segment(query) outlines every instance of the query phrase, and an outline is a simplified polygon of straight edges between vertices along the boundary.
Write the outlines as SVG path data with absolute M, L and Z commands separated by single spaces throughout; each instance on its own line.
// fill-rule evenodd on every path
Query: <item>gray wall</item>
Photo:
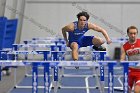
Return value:
M 88 11 L 90 13 L 91 17 L 90 16 L 90 21 L 97 24 L 106 29 L 111 37 L 123 37 L 125 36 L 126 28 L 131 25 L 135 25 L 139 27 L 139 19 L 140 13 L 136 11 L 136 10 L 140 9 L 140 7 L 139 3 L 131 3 L 133 4 L 127 3 L 128 4 L 122 3 L 70 3 L 62 2 L 64 3 L 46 2 L 42 3 L 38 2 L 31 2 L 27 1 L 26 4 L 24 16 L 24 22 L 22 31 L 21 42 L 25 39 L 30 39 L 34 37 L 40 37 L 55 36 L 59 34 L 61 34 L 61 28 L 65 25 L 73 21 L 77 20 L 76 17 L 76 15 L 79 11 L 84 10 Z M 93 35 L 93 34 L 101 36 L 100 34 L 92 31 L 88 32 L 90 33 L 86 33 L 89 35 Z M 29 0 L 32 1 L 34 0 Z

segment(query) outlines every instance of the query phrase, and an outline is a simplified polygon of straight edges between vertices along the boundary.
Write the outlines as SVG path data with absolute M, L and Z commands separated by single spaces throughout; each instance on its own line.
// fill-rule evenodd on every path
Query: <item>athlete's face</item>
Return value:
M 80 28 L 83 28 L 85 25 L 87 21 L 86 17 L 84 16 L 80 16 L 79 21 L 78 19 L 78 24 Z
M 137 37 L 138 32 L 137 31 L 136 29 L 129 29 L 129 32 L 127 33 L 129 38 L 130 42 L 135 42 L 135 41 Z

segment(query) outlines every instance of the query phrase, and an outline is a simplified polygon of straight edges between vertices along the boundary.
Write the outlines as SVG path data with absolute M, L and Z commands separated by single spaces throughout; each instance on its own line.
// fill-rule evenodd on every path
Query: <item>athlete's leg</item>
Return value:
M 128 77 L 129 79 L 128 80 L 129 81 L 128 84 L 129 84 L 129 90 L 131 91 L 129 93 L 131 93 L 133 84 L 134 83 L 134 93 L 140 93 L 140 69 L 135 69 L 135 68 L 129 68 L 129 74 L 128 74 Z M 135 83 L 134 83 L 135 82 Z
M 72 56 L 73 60 L 78 60 L 78 44 L 76 42 L 72 42 L 70 45 L 70 47 L 72 50 Z
M 101 46 L 104 42 L 101 38 L 93 36 L 85 36 L 81 38 L 80 38 L 78 42 L 78 45 L 79 43 L 80 47 L 84 47 L 94 45 L 93 48 L 94 49 L 97 51 L 106 51 L 106 48 L 105 48 Z
M 134 93 L 140 93 L 140 70 L 138 71 L 137 72 L 135 76 L 136 76 L 136 82 L 134 86 Z
M 105 43 L 104 42 L 101 38 L 95 36 L 92 40 L 93 46 L 94 44 L 93 48 L 94 50 L 99 51 L 106 51 L 106 49 L 107 48 L 100 46 Z
M 129 78 L 128 83 L 129 87 L 128 85 L 129 93 L 132 93 L 132 89 L 134 80 L 132 75 L 129 74 L 128 77 Z
M 134 93 L 140 93 L 140 82 L 138 83 L 134 86 Z
M 133 68 L 129 68 L 128 79 L 128 85 L 129 93 L 132 93 L 132 89 L 135 79 L 134 69 Z
M 100 45 L 104 44 L 104 41 L 100 38 L 96 36 L 94 36 L 94 38 L 92 40 L 93 45 L 97 47 L 102 46 Z

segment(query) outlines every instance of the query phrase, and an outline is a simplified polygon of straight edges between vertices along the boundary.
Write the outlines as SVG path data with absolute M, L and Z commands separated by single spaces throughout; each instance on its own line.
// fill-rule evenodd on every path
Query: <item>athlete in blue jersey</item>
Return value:
M 69 46 L 72 50 L 72 56 L 73 60 L 78 60 L 78 50 L 80 47 L 84 47 L 92 45 L 95 45 L 92 47 L 96 50 L 103 50 L 102 46 L 100 49 L 99 47 L 105 42 L 102 39 L 96 36 L 84 36 L 84 35 L 87 31 L 91 29 L 95 31 L 101 32 L 104 36 L 107 42 L 108 45 L 109 43 L 110 45 L 111 41 L 106 31 L 107 30 L 105 30 L 102 28 L 92 23 L 88 22 L 89 16 L 90 15 L 86 12 L 83 11 L 77 14 L 78 21 L 73 22 L 67 25 L 62 28 L 62 33 L 68 47 Z M 68 39 L 67 37 L 67 33 L 65 32 L 68 32 Z

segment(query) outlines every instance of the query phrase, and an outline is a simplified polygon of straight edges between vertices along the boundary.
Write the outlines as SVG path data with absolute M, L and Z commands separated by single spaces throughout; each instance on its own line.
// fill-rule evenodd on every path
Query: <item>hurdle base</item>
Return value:
M 61 86 L 59 86 L 58 89 L 61 89 Z M 51 87 L 51 89 L 54 89 L 54 87 Z
M 99 89 L 99 87 L 97 86 L 95 86 L 95 89 Z
M 115 91 L 123 91 L 123 88 L 119 88 L 118 90 L 118 88 L 114 88 Z

